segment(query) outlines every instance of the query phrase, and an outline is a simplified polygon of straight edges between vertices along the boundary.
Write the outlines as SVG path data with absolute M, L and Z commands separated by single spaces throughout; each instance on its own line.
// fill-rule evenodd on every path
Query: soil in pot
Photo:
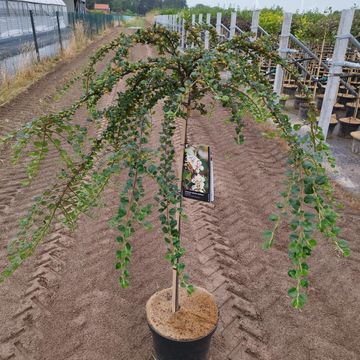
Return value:
M 218 309 L 213 296 L 204 289 L 198 288 L 190 297 L 184 289 L 180 289 L 180 309 L 175 313 L 172 312 L 171 305 L 171 289 L 162 290 L 154 294 L 147 302 L 146 307 L 147 320 L 153 336 L 155 355 L 157 360 L 207 360 L 210 346 L 211 336 L 215 332 L 218 320 Z

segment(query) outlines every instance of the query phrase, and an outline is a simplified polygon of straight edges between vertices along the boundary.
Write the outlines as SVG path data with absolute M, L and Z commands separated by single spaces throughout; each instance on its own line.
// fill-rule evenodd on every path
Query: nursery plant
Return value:
M 131 35 L 121 34 L 114 40 L 97 51 L 84 71 L 67 85 L 67 89 L 82 82 L 83 95 L 58 113 L 51 113 L 34 119 L 2 139 L 2 146 L 11 146 L 14 163 L 24 156 L 27 160 L 26 170 L 28 180 L 25 186 L 34 181 L 51 146 L 57 150 L 63 164 L 56 183 L 38 196 L 26 216 L 21 219 L 19 234 L 9 244 L 8 266 L 1 270 L 0 282 L 8 277 L 32 254 L 50 231 L 54 223 L 61 221 L 72 230 L 76 228 L 80 215 L 98 206 L 102 193 L 112 178 L 125 171 L 129 175 L 124 187 L 119 193 L 118 209 L 110 223 L 118 230 L 116 262 L 121 287 L 128 288 L 130 279 L 129 266 L 132 255 L 132 243 L 136 238 L 136 229 L 143 227 L 150 229 L 155 225 L 148 221 L 148 215 L 155 210 L 153 206 L 144 202 L 144 178 L 149 177 L 157 182 L 159 190 L 155 197 L 165 244 L 165 255 L 173 272 L 173 312 L 179 309 L 177 292 L 179 285 L 191 294 L 195 290 L 185 273 L 183 258 L 185 250 L 181 242 L 180 222 L 185 216 L 181 200 L 180 181 L 174 166 L 176 155 L 173 136 L 177 130 L 177 119 L 183 119 L 185 126 L 194 111 L 207 113 L 209 100 L 220 104 L 229 111 L 229 121 L 234 127 L 234 141 L 241 145 L 245 140 L 242 132 L 244 115 L 258 122 L 273 121 L 280 135 L 287 143 L 288 154 L 287 181 L 282 192 L 282 201 L 274 205 L 275 211 L 268 216 L 273 228 L 264 231 L 264 248 L 272 247 L 283 220 L 290 227 L 289 256 L 292 265 L 288 273 L 295 285 L 288 290 L 293 308 L 302 308 L 306 302 L 309 268 L 307 261 L 320 238 L 328 238 L 342 255 L 349 256 L 348 243 L 339 237 L 340 229 L 336 224 L 337 216 L 332 186 L 325 172 L 324 161 L 335 167 L 333 158 L 316 121 L 314 104 L 310 103 L 308 118 L 301 124 L 292 125 L 280 106 L 268 80 L 259 70 L 260 58 L 282 65 L 299 82 L 299 86 L 306 90 L 297 77 L 297 72 L 273 51 L 273 44 L 262 38 L 250 42 L 248 33 L 219 44 L 215 32 L 208 27 L 211 39 L 210 50 L 205 50 L 201 39 L 202 27 L 187 28 L 187 44 L 194 44 L 183 51 L 179 50 L 179 35 L 159 26 L 139 30 Z M 163 112 L 159 145 L 156 152 L 147 145 L 152 130 L 151 114 L 156 104 L 161 104 Z M 129 61 L 129 53 L 135 44 L 149 44 L 157 49 L 157 55 L 136 61 Z M 125 90 L 117 92 L 114 102 L 102 108 L 98 102 L 112 91 L 119 81 L 124 81 Z M 83 106 L 87 107 L 90 117 L 87 127 L 74 122 L 74 114 Z M 96 72 L 96 65 L 108 55 L 112 55 L 103 71 Z M 105 121 L 106 126 L 99 127 L 97 135 L 92 137 L 88 128 Z M 225 70 L 229 75 L 225 81 L 221 75 Z M 298 132 L 306 124 L 308 131 Z

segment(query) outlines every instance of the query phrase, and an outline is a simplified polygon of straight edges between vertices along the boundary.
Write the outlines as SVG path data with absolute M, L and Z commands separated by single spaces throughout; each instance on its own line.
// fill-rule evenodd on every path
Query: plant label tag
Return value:
M 183 168 L 182 191 L 184 197 L 202 201 L 210 202 L 214 200 L 213 181 L 213 170 L 210 147 L 206 145 L 193 145 L 187 144 L 185 148 Z

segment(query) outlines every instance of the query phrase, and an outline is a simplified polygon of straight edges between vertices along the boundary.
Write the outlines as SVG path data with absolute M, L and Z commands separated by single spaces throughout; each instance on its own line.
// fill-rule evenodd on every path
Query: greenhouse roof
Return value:
M 8 1 L 19 2 L 24 2 L 38 4 L 55 5 L 62 6 L 66 6 L 66 5 L 63 0 L 10 0 Z

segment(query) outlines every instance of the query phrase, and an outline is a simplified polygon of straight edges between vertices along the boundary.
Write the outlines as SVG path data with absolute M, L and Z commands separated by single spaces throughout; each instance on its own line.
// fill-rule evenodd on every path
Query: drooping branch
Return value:
M 299 132 L 301 125 L 293 125 L 282 109 L 268 81 L 259 70 L 260 59 L 265 59 L 283 66 L 308 95 L 306 87 L 300 80 L 297 71 L 274 52 L 272 44 L 266 40 L 248 41 L 248 34 L 217 45 L 215 32 L 207 27 L 188 28 L 188 40 L 195 45 L 182 53 L 178 49 L 179 35 L 160 27 L 138 30 L 132 35 L 121 35 L 96 53 L 83 73 L 68 84 L 68 88 L 81 79 L 85 93 L 70 106 L 57 114 L 51 114 L 35 119 L 5 138 L 3 142 L 13 144 L 15 160 L 29 154 L 31 160 L 27 169 L 29 177 L 33 181 L 47 156 L 49 147 L 53 146 L 59 153 L 64 165 L 56 184 L 40 197 L 23 220 L 19 236 L 10 246 L 10 265 L 2 273 L 0 281 L 11 274 L 36 248 L 50 230 L 52 222 L 60 220 L 71 228 L 75 228 L 80 215 L 97 206 L 100 197 L 112 176 L 127 168 L 129 178 L 119 197 L 119 206 L 112 223 L 120 231 L 117 267 L 120 271 L 120 284 L 126 288 L 129 283 L 128 267 L 132 253 L 131 237 L 135 232 L 137 224 L 150 228 L 146 218 L 151 210 L 151 204 L 140 203 L 145 191 L 143 177 L 148 176 L 157 181 L 159 189 L 157 198 L 166 248 L 166 256 L 181 278 L 181 284 L 190 292 L 194 291 L 184 273 L 185 266 L 181 259 L 185 251 L 181 243 L 178 218 L 184 215 L 181 203 L 181 193 L 173 166 L 176 156 L 173 141 L 177 118 L 187 120 L 190 109 L 206 113 L 205 97 L 209 94 L 231 112 L 230 119 L 235 125 L 235 141 L 243 143 L 243 117 L 249 113 L 255 120 L 263 122 L 271 118 L 283 139 L 287 141 L 289 162 L 287 173 L 288 182 L 283 192 L 283 201 L 277 204 L 278 212 L 269 216 L 275 227 L 264 232 L 267 247 L 273 244 L 282 217 L 291 216 L 290 229 L 289 256 L 294 265 L 288 275 L 296 281 L 296 286 L 289 291 L 293 306 L 299 308 L 304 305 L 306 298 L 302 289 L 307 286 L 308 266 L 306 262 L 316 244 L 316 230 L 327 236 L 346 257 L 349 253 L 347 242 L 338 238 L 340 229 L 336 225 L 337 216 L 332 199 L 332 187 L 322 163 L 326 160 L 333 165 L 334 160 L 316 122 L 314 104 L 310 104 L 309 118 L 303 123 L 310 128 L 305 134 Z M 159 148 L 155 151 L 146 145 L 149 140 L 151 125 L 148 119 L 155 106 L 162 101 L 164 117 L 162 122 Z M 94 125 L 79 126 L 72 119 L 81 106 L 86 106 L 93 120 L 101 119 L 105 125 L 95 137 L 90 136 L 89 128 Z M 137 61 L 129 61 L 130 48 L 137 44 L 146 44 L 158 48 L 159 56 Z M 116 92 L 116 97 L 110 105 L 100 108 L 100 101 L 115 88 L 122 80 L 126 90 Z M 203 30 L 209 31 L 211 38 L 210 50 L 202 49 L 200 37 Z M 97 64 L 109 56 L 108 64 L 101 72 L 97 72 Z M 221 78 L 224 72 L 230 75 L 225 79 Z

